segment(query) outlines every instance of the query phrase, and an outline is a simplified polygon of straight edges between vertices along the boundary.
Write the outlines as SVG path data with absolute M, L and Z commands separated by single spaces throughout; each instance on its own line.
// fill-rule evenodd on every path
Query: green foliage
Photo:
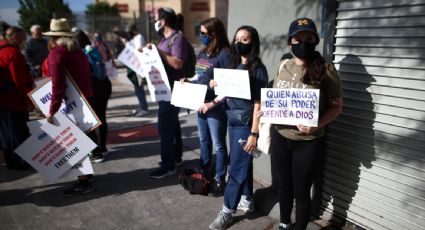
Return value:
M 50 21 L 53 18 L 66 18 L 72 22 L 75 18 L 67 3 L 66 5 L 62 0 L 19 0 L 20 6 L 18 10 L 20 17 L 19 24 L 24 30 L 28 31 L 30 27 L 34 24 L 38 24 L 42 27 L 44 31 L 49 31 Z
M 108 2 L 98 1 L 100 2 L 95 2 L 97 3 L 87 5 L 85 13 L 88 15 L 94 16 L 94 15 L 98 16 L 103 15 L 114 16 L 118 16 L 119 14 L 116 4 L 112 5 L 111 6 Z

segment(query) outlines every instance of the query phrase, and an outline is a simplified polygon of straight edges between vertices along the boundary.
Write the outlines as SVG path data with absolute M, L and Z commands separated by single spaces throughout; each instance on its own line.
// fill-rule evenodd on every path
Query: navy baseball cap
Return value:
M 318 44 L 320 40 L 317 30 L 316 26 L 312 19 L 304 17 L 303 18 L 299 18 L 294 20 L 290 25 L 288 33 L 288 45 L 290 42 L 292 37 L 296 35 L 298 33 L 304 31 L 308 31 L 313 32 L 316 38 L 316 44 Z

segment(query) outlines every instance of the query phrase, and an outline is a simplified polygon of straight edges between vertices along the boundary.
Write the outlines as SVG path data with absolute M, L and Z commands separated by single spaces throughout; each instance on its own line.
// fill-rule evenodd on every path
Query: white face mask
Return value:
M 159 21 L 156 21 L 154 27 L 155 27 L 155 31 L 158 32 L 163 28 L 163 25 L 161 25 L 161 21 L 157 20 Z

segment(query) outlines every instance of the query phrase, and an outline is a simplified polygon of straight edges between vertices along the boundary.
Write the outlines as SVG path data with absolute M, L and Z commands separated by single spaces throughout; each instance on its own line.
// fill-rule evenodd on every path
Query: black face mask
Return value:
M 252 45 L 251 43 L 245 44 L 241 42 L 239 42 L 234 45 L 235 47 L 236 52 L 240 55 L 246 55 L 250 53 L 252 49 Z
M 291 50 L 293 54 L 296 57 L 300 59 L 308 59 L 312 57 L 314 53 L 316 45 L 314 43 L 310 43 L 300 42 L 300 43 L 290 45 L 292 46 Z

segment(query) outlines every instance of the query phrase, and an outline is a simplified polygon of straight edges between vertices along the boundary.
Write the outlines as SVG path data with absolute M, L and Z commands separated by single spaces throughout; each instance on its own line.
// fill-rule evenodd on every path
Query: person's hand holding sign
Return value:
M 316 132 L 317 127 L 306 126 L 299 124 L 298 123 L 297 127 L 299 131 L 303 134 L 307 134 L 306 135 L 313 133 L 315 130 Z

